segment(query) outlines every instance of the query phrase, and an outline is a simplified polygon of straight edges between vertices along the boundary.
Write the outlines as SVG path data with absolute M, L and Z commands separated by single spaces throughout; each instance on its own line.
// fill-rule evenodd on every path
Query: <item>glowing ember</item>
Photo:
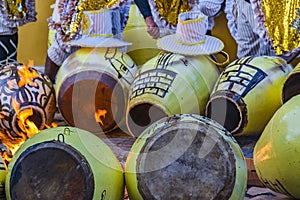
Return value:
M 28 66 L 24 65 L 18 70 L 18 74 L 20 78 L 20 80 L 18 82 L 18 86 L 21 87 L 27 84 L 33 86 L 37 86 L 37 83 L 33 82 L 34 78 L 37 78 L 39 75 L 37 71 L 33 70 L 32 71 L 33 61 L 29 61 L 29 62 Z
M 107 112 L 105 109 L 101 110 L 103 109 L 98 109 L 96 113 L 95 114 L 95 118 L 96 122 L 98 122 L 103 126 L 104 125 L 102 120 L 101 117 L 105 117 L 105 116 Z

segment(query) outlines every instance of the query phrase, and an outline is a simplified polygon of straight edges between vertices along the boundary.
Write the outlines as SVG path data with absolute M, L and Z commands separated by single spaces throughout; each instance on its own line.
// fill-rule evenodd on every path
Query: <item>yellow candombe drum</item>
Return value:
M 129 100 L 126 115 L 126 124 L 129 131 L 133 136 L 137 136 L 152 123 L 163 117 L 175 114 L 204 114 L 206 104 L 209 98 L 210 93 L 219 75 L 218 67 L 206 56 L 194 56 L 188 57 L 177 54 L 161 52 L 161 53 L 144 64 L 138 72 L 131 86 Z
M 69 127 L 58 127 L 56 128 L 46 129 L 30 138 L 19 148 L 9 164 L 7 173 L 5 186 L 7 199 L 21 200 L 28 199 L 84 200 L 101 199 L 107 199 L 118 200 L 122 199 L 124 192 L 124 179 L 121 165 L 112 150 L 105 143 L 92 133 L 77 128 Z
M 123 33 L 124 39 L 125 41 L 132 42 L 132 45 L 127 47 L 127 53 L 134 61 L 138 66 L 140 66 L 150 59 L 157 55 L 161 50 L 158 49 L 156 45 L 156 40 L 151 37 L 147 32 L 147 27 L 145 23 L 144 19 L 139 10 L 136 4 L 132 1 L 130 8 L 128 21 Z
M 247 183 L 247 172 L 246 163 L 242 152 L 237 142 L 226 129 L 217 123 L 210 119 L 199 115 L 184 114 L 170 116 L 159 120 L 150 126 L 137 138 L 132 147 L 127 158 L 125 168 L 125 180 L 128 193 L 131 200 L 152 199 L 216 199 L 243 200 Z
M 294 96 L 300 94 L 300 63 L 298 63 L 295 67 L 289 74 L 285 81 L 284 82 L 282 90 L 282 102 L 284 103 Z
M 286 63 L 286 61 L 279 57 L 265 56 L 261 56 L 259 57 L 247 57 L 236 60 L 229 64 L 220 76 L 216 83 L 213 91 L 206 107 L 206 116 L 213 119 L 221 124 L 235 136 L 244 135 L 259 135 L 262 131 L 274 113 L 281 105 L 281 94 L 283 82 L 292 69 L 292 66 Z
M 267 187 L 273 190 L 293 197 L 299 199 L 300 197 L 300 178 L 299 162 L 300 154 L 299 156 L 300 146 L 300 126 L 299 122 L 300 114 L 300 95 L 296 95 L 289 100 L 280 107 L 273 116 L 267 125 L 255 146 L 253 156 L 255 168 L 258 176 L 263 184 Z
M 118 49 L 114 48 L 81 48 L 68 57 L 61 66 L 58 72 L 56 82 L 56 95 L 58 108 L 62 116 L 69 125 L 84 129 L 94 133 L 104 132 L 108 132 L 113 130 L 125 123 L 125 115 L 129 89 L 137 70 L 137 66 L 129 56 Z

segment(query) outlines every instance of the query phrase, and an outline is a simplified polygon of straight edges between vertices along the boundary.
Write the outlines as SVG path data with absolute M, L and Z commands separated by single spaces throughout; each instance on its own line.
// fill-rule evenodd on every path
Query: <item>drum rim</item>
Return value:
M 84 176 L 84 182 L 85 186 L 84 193 L 85 199 L 92 199 L 95 191 L 95 184 L 94 175 L 92 171 L 92 169 L 84 155 L 83 155 L 76 149 L 70 145 L 59 141 L 53 140 L 51 141 L 47 141 L 34 144 L 30 146 L 23 150 L 23 152 L 21 153 L 13 164 L 10 175 L 14 174 L 17 172 L 19 164 L 31 154 L 44 149 L 50 148 L 64 151 L 67 149 L 70 156 L 76 161 L 79 163 L 84 174 L 89 176 Z M 14 195 L 12 189 L 14 185 L 12 185 L 14 178 L 13 176 L 10 176 L 9 185 L 10 190 L 9 191 L 11 199 Z

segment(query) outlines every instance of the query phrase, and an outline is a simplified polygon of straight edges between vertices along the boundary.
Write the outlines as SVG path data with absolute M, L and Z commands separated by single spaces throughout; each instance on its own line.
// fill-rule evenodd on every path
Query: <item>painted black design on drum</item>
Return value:
M 51 122 L 55 112 L 55 107 L 54 88 L 49 78 L 44 75 L 39 73 L 36 69 L 32 68 L 27 68 L 31 73 L 33 72 L 38 73 L 39 76 L 31 80 L 35 85 L 26 84 L 20 88 L 17 83 L 21 80 L 18 70 L 24 65 L 20 64 L 10 64 L 1 68 L 0 73 L 0 107 L 1 113 L 0 126 L 5 129 L 9 131 L 12 137 L 18 137 L 21 131 L 17 124 L 17 114 L 12 106 L 12 101 L 15 100 L 20 106 L 19 110 L 31 108 L 33 109 L 33 114 L 30 120 L 34 122 L 38 129 L 42 129 L 47 122 Z
M 13 164 L 9 183 L 9 191 L 11 199 L 17 200 L 32 199 L 45 199 L 68 200 L 89 200 L 93 199 L 95 186 L 93 173 L 89 164 L 83 155 L 73 147 L 67 144 L 53 140 L 54 141 L 49 141 L 35 144 L 29 147 L 19 155 L 15 163 Z
M 106 190 L 103 190 L 102 194 L 101 195 L 101 200 L 105 200 L 106 198 Z
M 254 66 L 246 63 L 236 63 L 238 64 L 229 65 L 226 70 L 221 75 L 219 79 L 217 84 L 218 86 L 219 87 L 215 89 L 221 88 L 222 90 L 226 90 L 233 91 L 238 94 L 239 94 L 240 98 L 241 98 L 245 97 L 248 92 L 250 91 L 259 83 L 265 78 L 267 77 L 267 74 L 262 70 L 257 67 Z
M 260 179 L 265 186 L 274 190 L 275 191 L 276 191 L 280 193 L 289 195 L 289 196 L 293 197 L 293 195 L 291 195 L 281 183 L 278 179 L 275 179 L 275 181 L 268 180 L 268 179 L 263 177 L 261 174 L 261 172 L 257 169 L 256 171 L 259 175 Z
M 126 62 L 126 60 L 124 59 L 124 55 L 123 51 L 122 54 L 120 58 L 116 58 L 117 50 L 116 48 L 107 48 L 107 49 L 104 56 L 110 63 L 114 70 L 116 71 L 118 75 L 118 79 L 119 79 L 123 78 L 129 85 L 132 82 L 123 77 L 129 73 L 133 80 L 134 76 L 134 73 L 133 75 L 129 69 L 129 68 L 133 69 L 135 66 L 134 62 L 131 66 Z
M 171 86 L 177 74 L 178 73 L 169 70 L 161 69 L 153 69 L 142 73 L 135 79 L 132 85 L 134 86 L 131 94 L 130 99 L 132 99 L 136 97 L 146 93 L 153 94 L 162 98 L 164 98 L 166 94 Z
M 156 69 L 166 69 L 168 65 L 169 66 L 172 62 L 172 58 L 173 60 L 176 56 L 176 54 L 171 53 L 167 53 L 163 52 L 159 54 L 155 65 Z

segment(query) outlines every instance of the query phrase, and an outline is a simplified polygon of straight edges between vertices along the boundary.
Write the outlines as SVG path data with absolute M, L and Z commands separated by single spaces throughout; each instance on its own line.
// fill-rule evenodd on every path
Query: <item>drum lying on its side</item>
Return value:
M 268 123 L 254 148 L 253 157 L 254 165 L 258 176 L 263 184 L 267 187 L 273 190 L 290 196 L 296 199 L 300 199 L 300 190 L 299 192 L 300 184 L 299 154 L 300 148 L 300 126 L 299 122 L 300 114 L 300 95 L 296 95 L 285 103 L 277 110 Z
M 185 56 L 177 54 L 162 52 L 144 64 L 140 69 L 131 86 L 128 105 L 126 115 L 126 124 L 129 131 L 133 136 L 139 136 L 144 129 L 157 120 L 163 117 L 175 114 L 204 114 L 206 104 L 209 98 L 210 93 L 219 75 L 218 67 L 206 56 Z
M 222 73 L 217 81 L 214 89 L 206 106 L 206 116 L 216 121 L 222 125 L 235 136 L 244 135 L 260 135 L 267 123 L 275 112 L 281 105 L 281 94 L 283 82 L 292 69 L 292 66 L 283 59 L 275 56 L 261 56 L 259 57 L 247 57 L 236 60 L 228 65 Z
M 125 172 L 126 187 L 130 198 L 135 200 L 146 199 L 217 199 L 243 200 L 247 183 L 247 172 L 246 163 L 242 152 L 238 144 L 228 131 L 220 125 L 208 118 L 197 115 L 187 114 L 182 115 L 175 115 L 164 118 L 157 121 L 151 125 L 137 138 L 130 151 L 126 161 Z
M 128 92 L 137 70 L 137 67 L 130 57 L 119 49 L 111 48 L 81 48 L 68 57 L 58 71 L 56 83 L 56 96 L 59 110 L 62 116 L 69 125 L 84 129 L 94 133 L 105 132 L 111 131 L 122 125 L 125 120 L 125 113 L 127 105 Z
M 71 127 L 58 127 L 56 128 L 46 129 L 26 140 L 13 157 L 9 165 L 5 183 L 7 200 L 42 199 L 71 200 L 113 199 L 118 200 L 123 199 L 124 189 L 124 179 L 121 166 L 115 155 L 109 147 L 95 135 L 87 131 Z

